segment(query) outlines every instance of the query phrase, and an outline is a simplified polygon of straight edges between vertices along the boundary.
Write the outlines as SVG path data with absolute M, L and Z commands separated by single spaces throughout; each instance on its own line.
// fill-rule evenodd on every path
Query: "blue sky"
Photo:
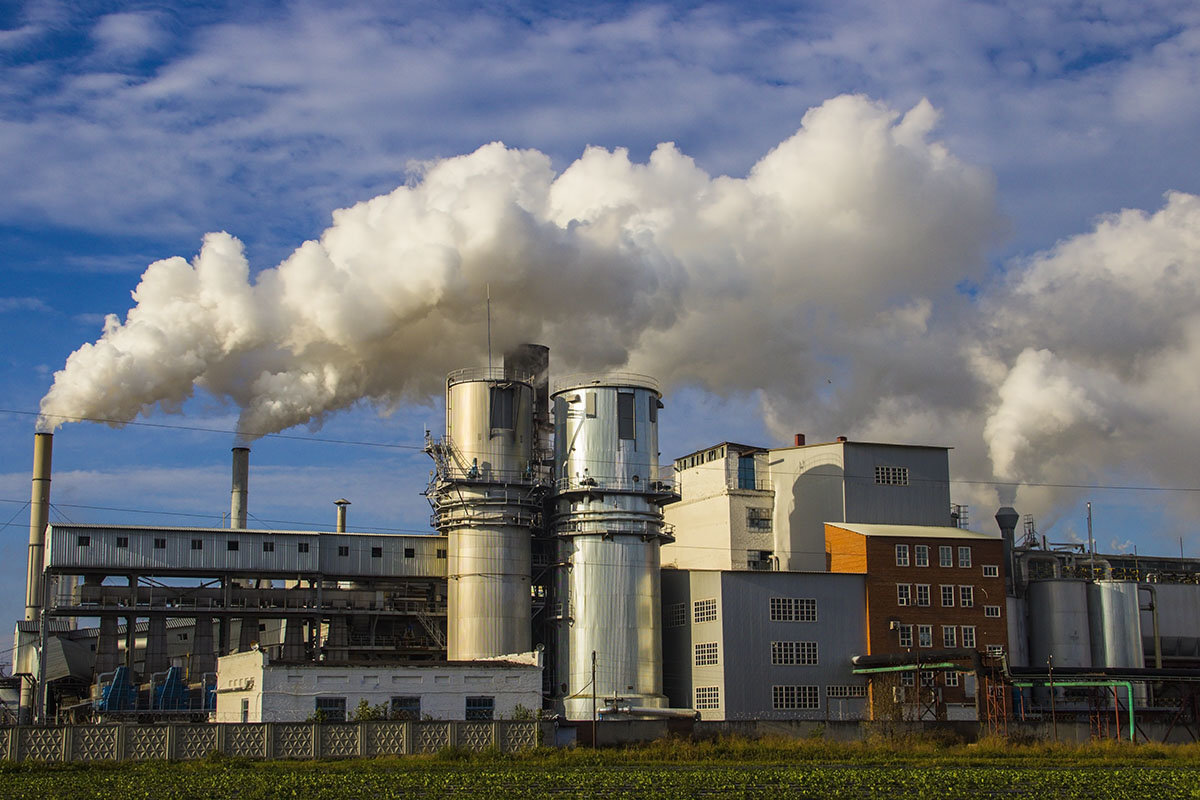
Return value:
M 390 193 L 379 223 L 364 206 L 343 216 L 325 259 L 385 297 L 387 270 L 417 289 L 388 298 L 397 309 L 424 291 L 442 298 L 405 327 L 340 301 L 338 326 L 359 315 L 381 328 L 341 339 L 324 328 L 307 343 L 371 350 L 322 408 L 319 426 L 288 427 L 287 434 L 359 444 L 268 438 L 254 446 L 251 510 L 260 520 L 331 525 L 334 498 L 351 498 L 351 524 L 378 529 L 427 530 L 421 432 L 441 427 L 436 375 L 479 359 L 482 283 L 496 284 L 498 328 L 547 340 L 568 364 L 652 368 L 668 386 L 662 449 L 665 460 L 719 440 L 784 443 L 796 429 L 817 442 L 839 436 L 952 445 L 956 478 L 1027 483 L 1016 504 L 1065 537 L 1082 532 L 1083 501 L 1093 499 L 1101 542 L 1171 553 L 1195 530 L 1198 478 L 1191 457 L 1200 435 L 1188 398 L 1200 340 L 1196 194 L 1200 194 L 1200 12 L 1192 2 L 930 2 L 906 3 L 682 4 L 412 3 L 15 3 L 0 8 L 0 332 L 0 518 L 4 560 L 0 618 L 20 614 L 33 414 L 72 351 L 99 338 L 107 313 L 124 321 L 146 266 L 169 257 L 195 258 L 209 233 L 225 231 L 243 243 L 248 287 L 331 226 L 333 212 Z M 56 437 L 54 501 L 67 519 L 217 524 L 227 507 L 229 433 L 70 423 Z M 316 362 L 252 346 L 206 361 L 200 388 L 168 414 L 148 395 L 139 422 L 227 431 L 237 428 L 248 362 L 298 381 Z M 440 260 L 389 261 L 380 230 L 416 240 L 450 195 L 479 201 L 451 215 L 460 228 L 497 226 L 482 245 L 457 229 L 451 270 Z M 953 493 L 989 526 L 999 497 L 993 485 L 959 483 Z M 560 318 L 529 300 L 554 278 L 552 253 L 568 252 L 562 295 L 544 291 Z M 277 324 L 284 293 L 246 292 L 237 296 Z M 169 347 L 149 354 L 124 381 L 182 357 Z M 1069 490 L 1060 485 L 1129 486 L 1192 491 Z M 279 329 L 310 331 L 310 318 Z M 513 150 L 478 150 L 497 140 Z

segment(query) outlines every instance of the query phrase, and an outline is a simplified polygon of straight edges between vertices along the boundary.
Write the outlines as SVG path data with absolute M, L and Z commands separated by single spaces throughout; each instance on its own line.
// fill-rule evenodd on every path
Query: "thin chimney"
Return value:
M 33 463 L 30 514 L 30 530 L 28 550 L 28 565 L 25 619 L 30 622 L 38 619 L 42 605 L 45 538 L 49 510 L 52 454 L 52 433 L 36 433 Z
M 349 500 L 342 498 L 333 502 L 337 506 L 336 529 L 336 533 L 346 533 L 347 511 L 347 506 L 351 504 Z
M 801 433 L 795 433 L 794 436 L 794 446 L 804 446 L 806 443 L 806 438 L 805 434 Z
M 230 529 L 245 529 L 247 525 L 247 515 L 249 456 L 250 451 L 249 447 L 240 446 L 232 448 L 232 480 L 230 518 Z

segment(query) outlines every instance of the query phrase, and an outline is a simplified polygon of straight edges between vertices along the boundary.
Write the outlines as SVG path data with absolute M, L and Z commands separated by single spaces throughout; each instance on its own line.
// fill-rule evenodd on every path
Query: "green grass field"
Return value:
M 940 800 L 963 798 L 1200 798 L 1200 746 L 1102 745 L 1085 747 L 1013 746 L 995 742 L 966 746 L 910 739 L 881 743 L 841 744 L 817 740 L 725 740 L 709 743 L 670 741 L 637 747 L 602 750 L 541 750 L 512 756 L 444 751 L 437 756 L 318 762 L 263 762 L 218 758 L 199 762 L 73 765 L 0 764 L 0 796 L 7 798 L 104 798 L 114 800 L 141 798 L 528 798 L 541 797 L 670 798 L 731 796 L 753 798 L 906 798 Z

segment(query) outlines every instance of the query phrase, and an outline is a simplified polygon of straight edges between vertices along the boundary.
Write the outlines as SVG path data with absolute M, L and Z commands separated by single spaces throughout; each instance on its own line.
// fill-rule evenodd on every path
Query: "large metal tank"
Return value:
M 1151 585 L 1154 591 L 1153 598 L 1157 605 L 1162 656 L 1166 665 L 1186 663 L 1200 659 L 1200 585 L 1158 583 Z M 1147 610 L 1141 612 L 1141 628 L 1143 635 L 1143 652 L 1154 653 L 1153 614 Z M 1144 589 L 1142 593 L 1142 604 L 1149 606 L 1152 595 Z
M 551 525 L 559 544 L 559 571 L 554 594 L 559 616 L 555 663 L 555 689 L 561 693 L 563 710 L 569 719 L 591 718 L 594 697 L 599 708 L 613 697 L 630 706 L 666 707 L 667 701 L 662 691 L 660 544 L 671 539 L 664 529 L 661 506 L 676 498 L 672 483 L 658 474 L 658 411 L 662 406 L 656 382 L 642 375 L 612 374 L 597 376 L 573 376 L 557 381 L 554 388 L 556 474 Z M 596 679 L 592 684 L 593 653 Z
M 434 507 L 434 525 L 448 537 L 447 590 L 447 659 L 472 660 L 531 650 L 530 542 L 531 528 L 540 507 L 533 471 L 533 390 L 529 376 L 512 369 L 457 370 L 447 378 L 446 435 L 442 441 L 428 443 L 427 450 L 435 460 L 436 470 L 429 494 Z
M 1125 667 L 1140 668 L 1145 667 L 1139 611 L 1138 584 L 1132 581 L 1098 581 L 1088 586 L 1088 598 L 1092 667 Z
M 1088 599 L 1088 582 L 1084 580 L 1064 579 L 1032 580 L 1028 585 L 1027 597 L 1029 621 L 1029 660 L 1032 667 L 1044 667 L 1052 654 L 1054 667 L 1092 667 Z

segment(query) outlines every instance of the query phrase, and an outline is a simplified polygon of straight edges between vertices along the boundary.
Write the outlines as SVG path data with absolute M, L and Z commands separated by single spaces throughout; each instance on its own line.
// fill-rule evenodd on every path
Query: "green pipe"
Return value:
M 1126 688 L 1129 708 L 1129 734 L 1131 743 L 1136 743 L 1135 735 L 1134 700 L 1132 685 L 1132 681 L 1063 681 L 1055 680 L 1051 683 L 1054 687 L 1112 687 L 1122 686 Z M 1012 686 L 1032 688 L 1036 685 L 1049 686 L 1052 681 L 1039 679 L 1035 681 L 1029 681 L 1013 682 Z
M 960 667 L 960 665 L 950 662 L 926 663 L 886 667 L 866 668 L 860 668 L 852 670 L 852 674 L 869 674 L 920 670 L 929 669 L 950 669 Z

